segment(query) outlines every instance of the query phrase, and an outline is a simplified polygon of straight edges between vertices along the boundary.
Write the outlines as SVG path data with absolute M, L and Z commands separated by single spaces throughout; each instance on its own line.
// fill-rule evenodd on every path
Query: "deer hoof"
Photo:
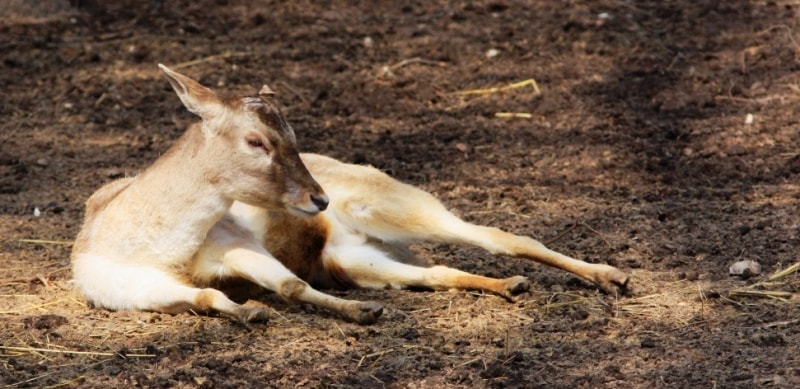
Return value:
M 517 276 L 509 278 L 509 283 L 508 292 L 512 295 L 517 295 L 529 291 L 531 284 L 527 277 L 520 276 Z
M 258 322 L 265 323 L 269 321 L 270 315 L 266 309 L 262 308 L 246 308 L 239 314 L 239 318 L 242 322 L 246 324 L 254 322 Z
M 499 294 L 511 302 L 515 301 L 516 296 L 529 291 L 531 284 L 527 277 L 519 276 L 516 276 L 505 279 L 505 287 L 503 291 Z
M 365 302 L 360 304 L 355 321 L 360 324 L 374 324 L 382 314 L 384 309 L 382 305 L 378 303 L 374 302 Z
M 597 274 L 595 282 L 601 289 L 610 295 L 624 295 L 628 290 L 629 276 L 625 273 L 611 266 L 606 266 L 605 269 Z

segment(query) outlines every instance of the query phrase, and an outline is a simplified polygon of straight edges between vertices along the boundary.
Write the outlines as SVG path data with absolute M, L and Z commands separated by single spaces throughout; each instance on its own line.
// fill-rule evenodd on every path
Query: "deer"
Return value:
M 137 310 L 176 313 L 191 311 L 214 312 L 247 323 L 268 321 L 270 312 L 265 308 L 239 304 L 211 285 L 218 279 L 241 274 L 261 286 L 276 292 L 289 301 L 303 301 L 333 310 L 356 322 L 372 323 L 382 314 L 383 306 L 377 303 L 345 300 L 317 291 L 288 271 L 275 269 L 280 262 L 254 263 L 244 256 L 225 262 L 212 280 L 191 272 L 196 266 L 194 258 L 203 245 L 210 230 L 223 219 L 234 202 L 270 209 L 281 208 L 300 216 L 312 216 L 326 209 L 330 199 L 310 174 L 299 157 L 294 130 L 283 118 L 273 91 L 266 84 L 256 96 L 222 99 L 213 91 L 188 77 L 159 64 L 160 69 L 187 110 L 201 117 L 201 122 L 192 124 L 168 150 L 140 174 L 108 183 L 92 194 L 85 204 L 84 222 L 76 238 L 71 255 L 74 282 L 91 306 L 115 310 Z
M 109 309 L 137 309 L 179 314 L 188 310 L 213 311 L 246 322 L 267 320 L 267 310 L 238 305 L 268 289 L 288 301 L 318 305 L 359 324 L 373 324 L 382 314 L 384 306 L 375 302 L 358 302 L 335 297 L 317 290 L 380 289 L 481 290 L 513 301 L 531 288 L 527 276 L 514 276 L 502 279 L 481 276 L 444 266 L 430 266 L 407 246 L 417 240 L 476 246 L 497 255 L 523 258 L 568 271 L 612 294 L 626 289 L 629 276 L 613 266 L 584 262 L 551 250 L 533 238 L 467 222 L 456 216 L 431 194 L 393 178 L 373 167 L 346 163 L 322 155 L 297 152 L 293 129 L 283 118 L 275 102 L 275 93 L 266 85 L 257 96 L 222 102 L 212 91 L 193 80 L 159 65 L 186 108 L 201 117 L 160 159 L 138 176 L 107 183 L 87 200 L 85 220 L 73 250 L 73 274 L 78 285 L 91 304 Z M 220 141 L 219 150 L 201 147 L 204 142 Z M 211 154 L 209 162 L 203 163 L 202 152 Z M 127 225 L 111 233 L 108 228 Z M 216 139 L 221 131 L 226 140 Z M 196 199 L 190 207 L 185 200 Z

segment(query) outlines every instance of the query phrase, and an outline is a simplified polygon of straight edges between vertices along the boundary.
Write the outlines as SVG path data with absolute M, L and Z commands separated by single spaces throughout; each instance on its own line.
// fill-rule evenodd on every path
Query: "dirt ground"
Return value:
M 0 352 L 0 387 L 392 387 L 705 388 L 800 387 L 800 277 L 796 272 L 770 281 L 769 276 L 800 261 L 800 134 L 798 124 L 800 101 L 800 4 L 794 1 L 590 1 L 286 2 L 230 0 L 157 1 L 7 0 L 0 4 Z M 373 166 L 432 192 L 467 220 L 533 236 L 557 250 L 584 260 L 612 264 L 631 274 L 631 296 L 610 296 L 564 272 L 523 260 L 495 257 L 475 249 L 420 243 L 416 248 L 430 261 L 489 276 L 528 275 L 534 287 L 516 303 L 476 292 L 372 291 L 334 292 L 348 298 L 383 302 L 387 308 L 378 324 L 360 327 L 314 307 L 287 304 L 271 294 L 259 300 L 273 309 L 273 321 L 254 330 L 218 317 L 90 310 L 70 283 L 69 244 L 80 227 L 84 200 L 104 182 L 141 171 L 166 149 L 194 118 L 184 110 L 155 65 L 161 61 L 225 93 L 254 93 L 266 82 L 276 90 L 303 149 Z M 745 279 L 727 275 L 731 263 L 750 259 L 761 263 L 762 274 Z M 498 87 L 475 95 L 457 92 Z

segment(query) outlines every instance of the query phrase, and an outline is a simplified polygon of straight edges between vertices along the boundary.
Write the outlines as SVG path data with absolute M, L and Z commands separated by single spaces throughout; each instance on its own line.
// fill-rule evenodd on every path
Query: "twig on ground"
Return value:
M 544 243 L 545 246 L 549 246 L 553 243 L 561 239 L 567 234 L 572 231 L 577 227 L 578 223 L 573 223 L 570 227 L 559 234 L 555 237 L 545 242 Z
M 69 380 L 52 385 L 43 387 L 43 389 L 48 389 L 69 386 L 86 378 L 83 374 L 79 376 Z
M 790 320 L 774 322 L 763 325 L 760 327 L 765 329 L 768 328 L 779 327 L 797 324 L 798 323 L 800 323 L 800 319 L 793 319 L 795 320 Z
M 735 289 L 728 292 L 728 295 L 731 297 L 741 296 L 760 297 L 766 298 L 781 299 L 781 300 L 790 298 L 794 295 L 790 292 L 776 291 L 761 291 L 755 290 Z
M 722 100 L 745 103 L 749 104 L 764 105 L 772 104 L 777 101 L 777 102 L 782 104 L 786 101 L 791 101 L 791 97 L 797 97 L 787 94 L 773 94 L 758 98 L 747 98 L 743 97 L 722 95 L 714 96 L 714 100 Z
M 453 92 L 453 94 L 462 96 L 467 95 L 477 95 L 492 94 L 512 90 L 529 86 L 533 89 L 534 95 L 540 95 L 541 92 L 535 80 L 533 78 L 511 84 L 506 86 L 500 87 L 496 87 L 479 89 L 475 89 Z
M 360 368 L 365 360 L 365 359 L 375 357 L 377 356 L 376 360 L 372 362 L 368 368 L 368 369 L 372 369 L 377 362 L 386 354 L 395 351 L 395 349 L 394 348 L 390 348 L 385 350 L 369 354 L 362 356 L 362 357 L 356 367 L 356 368 Z
M 496 114 L 495 112 L 495 117 L 502 118 L 524 118 L 528 119 L 532 118 L 532 114 L 531 113 L 509 112 L 497 112 Z
M 405 59 L 392 65 L 384 66 L 382 67 L 380 72 L 379 77 L 394 76 L 393 70 L 396 70 L 405 66 L 412 64 L 421 64 L 434 66 L 442 68 L 447 67 L 447 63 L 440 61 L 435 61 L 426 59 L 419 57 L 413 57 L 415 58 Z
M 774 281 L 787 276 L 793 273 L 800 271 L 800 262 L 799 262 L 783 270 L 777 272 L 768 278 L 768 281 Z
M 581 222 L 582 226 L 583 225 L 592 232 L 594 233 L 599 237 L 606 243 L 608 247 L 612 248 L 613 247 L 609 241 L 599 232 L 590 226 L 585 222 Z
M 235 52 L 227 51 L 221 54 L 212 55 L 189 61 L 177 64 L 171 66 L 171 68 L 176 70 L 179 69 L 193 66 L 201 63 L 213 61 L 219 59 L 225 59 L 229 58 L 246 56 L 252 54 L 252 52 Z
M 338 330 L 341 334 L 345 340 L 347 340 L 347 336 L 346 335 L 340 326 L 335 322 L 333 322 L 334 325 Z
M 43 244 L 62 245 L 72 245 L 75 243 L 72 241 L 63 241 L 51 240 L 29 239 L 19 239 L 18 242 L 21 243 Z
M 471 363 L 483 360 L 483 358 L 482 357 L 478 357 L 456 365 L 456 367 L 462 367 L 471 364 Z
M 40 348 L 23 347 L 5 346 L 0 346 L 0 349 L 4 350 L 31 353 L 54 353 L 70 355 L 104 356 L 118 356 L 118 353 L 98 352 L 94 352 L 70 350 L 60 350 Z M 156 355 L 150 354 L 127 354 L 124 356 L 134 358 L 149 358 L 156 357 Z
M 408 65 L 417 63 L 434 66 L 441 67 L 447 67 L 446 62 L 429 60 L 419 57 L 413 57 L 415 58 L 406 59 L 394 64 L 389 67 L 390 70 L 395 70 Z
M 52 372 L 50 372 L 34 377 L 30 378 L 26 380 L 17 382 L 9 385 L 9 387 L 12 387 L 21 386 L 24 384 L 39 380 L 43 378 L 47 377 L 53 374 Z
M 796 50 L 800 50 L 800 46 L 794 38 L 792 33 L 792 29 L 786 25 L 783 24 L 779 25 L 772 26 L 755 34 L 758 36 L 766 34 L 774 30 L 779 29 L 783 29 L 787 31 L 787 35 L 792 44 Z

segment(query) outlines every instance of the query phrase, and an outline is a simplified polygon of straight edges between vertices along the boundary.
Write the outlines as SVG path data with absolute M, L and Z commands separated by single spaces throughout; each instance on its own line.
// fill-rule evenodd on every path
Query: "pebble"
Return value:
M 743 261 L 739 261 L 735 263 L 729 267 L 729 274 L 732 275 L 740 276 L 745 278 L 761 274 L 761 266 L 758 262 L 751 260 L 745 260 Z

